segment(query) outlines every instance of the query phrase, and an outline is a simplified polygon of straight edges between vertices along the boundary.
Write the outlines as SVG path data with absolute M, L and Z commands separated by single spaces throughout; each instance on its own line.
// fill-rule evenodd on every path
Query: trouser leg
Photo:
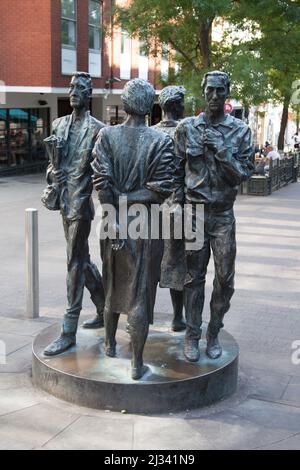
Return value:
M 120 315 L 110 311 L 107 309 L 104 310 L 105 332 L 105 336 L 106 354 L 111 357 L 114 357 L 116 353 L 116 333 L 118 325 L 119 317 Z
M 199 340 L 201 337 L 202 313 L 204 304 L 205 294 L 205 284 L 207 268 L 210 257 L 210 246 L 208 237 L 205 234 L 204 244 L 201 250 L 195 251 L 188 251 L 186 254 L 186 260 L 187 272 L 184 290 L 184 300 L 186 320 L 186 339 Z
M 215 271 L 215 276 L 213 286 L 213 291 L 210 304 L 211 316 L 209 326 L 209 333 L 212 337 L 216 337 L 223 326 L 223 320 L 224 316 L 230 307 L 230 301 L 234 291 L 235 260 L 236 254 L 235 223 L 233 212 L 231 216 L 222 217 L 216 224 L 211 239 L 211 245 L 214 257 Z
M 85 275 L 85 287 L 89 290 L 92 301 L 96 307 L 97 313 L 99 316 L 103 314 L 105 299 L 103 284 L 101 275 L 96 265 L 92 263 L 89 255 L 87 264 L 86 262 Z
M 134 368 L 141 369 L 143 366 L 143 352 L 145 344 L 147 339 L 149 328 L 149 324 L 148 320 L 142 312 L 136 312 L 129 315 L 128 319 L 128 323 L 127 330 L 130 335 L 132 348 L 132 367 Z
M 179 321 L 183 319 L 183 291 L 179 291 L 172 289 L 170 289 L 170 294 L 173 308 L 174 320 L 175 321 Z
M 68 306 L 64 317 L 63 328 L 63 332 L 66 334 L 76 334 L 79 316 L 82 308 L 82 303 L 85 280 L 85 269 L 88 256 L 88 235 L 89 237 L 91 222 L 86 220 L 64 221 L 67 244 L 67 292 Z
M 170 293 L 173 309 L 172 331 L 177 332 L 185 330 L 186 326 L 183 316 L 183 312 L 184 296 L 183 291 L 173 290 L 175 289 L 170 289 Z

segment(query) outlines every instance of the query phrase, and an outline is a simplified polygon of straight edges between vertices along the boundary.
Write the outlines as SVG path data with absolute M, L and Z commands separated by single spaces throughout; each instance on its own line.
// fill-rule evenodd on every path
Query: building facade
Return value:
M 125 118 L 120 96 L 124 85 L 130 79 L 139 77 L 149 80 L 158 91 L 161 74 L 167 74 L 168 64 L 165 58 L 147 57 L 137 39 L 131 39 L 126 32 L 113 26 L 112 15 L 114 0 L 1 0 L 2 14 L 0 18 L 1 33 L 0 50 L 0 169 L 37 163 L 44 160 L 43 140 L 50 132 L 52 121 L 56 118 L 69 113 L 68 90 L 71 76 L 74 71 L 87 71 L 92 75 L 94 91 L 90 107 L 94 116 L 107 124 L 113 125 L 120 122 Z

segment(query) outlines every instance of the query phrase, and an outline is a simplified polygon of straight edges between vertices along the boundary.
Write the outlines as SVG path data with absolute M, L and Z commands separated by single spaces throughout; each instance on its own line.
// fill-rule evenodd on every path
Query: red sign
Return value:
M 229 103 L 225 103 L 224 108 L 225 112 L 227 113 L 231 113 L 233 109 L 233 106 Z

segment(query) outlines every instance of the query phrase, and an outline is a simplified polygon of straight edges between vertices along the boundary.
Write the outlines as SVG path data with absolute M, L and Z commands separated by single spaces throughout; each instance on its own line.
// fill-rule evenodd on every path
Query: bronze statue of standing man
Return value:
M 204 204 L 204 245 L 199 251 L 186 251 L 185 308 L 187 324 L 184 347 L 184 354 L 189 361 L 194 362 L 199 360 L 199 340 L 201 336 L 202 314 L 204 303 L 205 284 L 207 268 L 212 250 L 214 259 L 215 275 L 210 306 L 210 320 L 207 332 L 207 346 L 206 353 L 212 360 L 217 358 L 223 353 L 218 338 L 219 331 L 223 326 L 223 319 L 230 306 L 230 301 L 234 291 L 235 260 L 236 254 L 235 220 L 233 206 L 240 183 L 250 176 L 253 170 L 252 156 L 253 152 L 250 129 L 244 122 L 224 113 L 224 104 L 230 93 L 230 78 L 225 72 L 214 71 L 206 74 L 202 83 L 206 104 L 206 111 L 198 116 L 185 119 L 178 125 L 175 136 L 175 150 L 182 163 L 182 169 L 185 176 L 185 202 L 193 205 Z
M 103 326 L 104 293 L 101 276 L 97 268 L 90 260 L 88 240 L 94 215 L 94 208 L 91 195 L 93 189 L 91 164 L 92 160 L 92 151 L 100 130 L 105 125 L 90 115 L 89 106 L 92 93 L 92 82 L 89 74 L 82 72 L 76 72 L 71 80 L 69 93 L 71 106 L 73 110 L 72 114 L 58 119 L 53 122 L 53 135 L 45 141 L 46 146 L 52 146 L 56 159 L 50 163 L 47 172 L 47 182 L 54 187 L 58 198 L 57 208 L 61 212 L 67 246 L 67 293 L 68 305 L 64 317 L 61 334 L 58 338 L 45 349 L 44 354 L 50 356 L 60 354 L 75 345 L 78 322 L 82 304 L 84 286 L 89 290 L 92 300 L 96 307 L 97 314 L 95 319 L 87 324 L 86 327 Z
M 183 315 L 183 292 L 185 276 L 185 264 L 184 241 L 179 239 L 174 239 L 174 218 L 171 212 L 171 238 L 164 240 L 164 253 L 161 266 L 161 271 L 160 286 L 164 288 L 169 287 L 173 310 L 172 330 L 176 332 L 183 331 L 186 327 Z M 159 103 L 162 109 L 162 121 L 153 128 L 166 133 L 174 140 L 175 131 L 179 122 L 184 116 L 184 102 L 186 90 L 181 86 L 166 86 L 161 92 L 159 98 Z M 171 207 L 182 202 L 180 197 L 178 199 L 175 191 L 170 198 L 165 202 Z

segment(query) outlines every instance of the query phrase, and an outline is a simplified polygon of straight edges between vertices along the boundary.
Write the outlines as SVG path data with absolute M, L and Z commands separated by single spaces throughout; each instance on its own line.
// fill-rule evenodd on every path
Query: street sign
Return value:
M 225 103 L 224 108 L 225 112 L 227 113 L 231 113 L 233 109 L 233 106 L 229 103 Z

